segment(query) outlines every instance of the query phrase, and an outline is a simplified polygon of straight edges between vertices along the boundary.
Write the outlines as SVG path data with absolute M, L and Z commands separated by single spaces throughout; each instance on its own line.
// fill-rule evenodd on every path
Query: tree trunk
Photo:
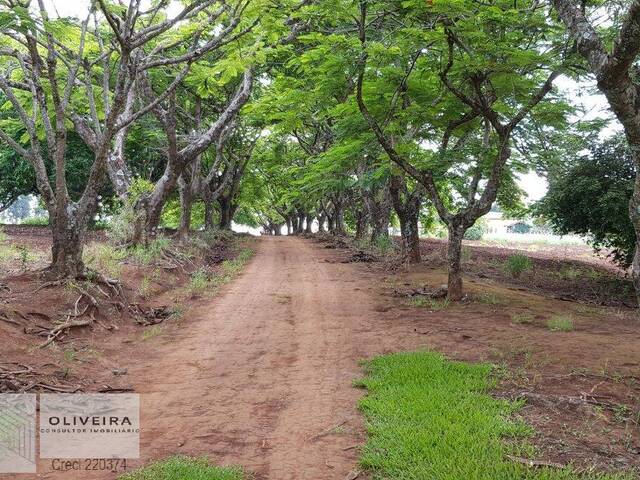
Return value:
M 183 239 L 188 237 L 191 227 L 191 218 L 193 199 L 190 190 L 189 185 L 181 185 L 179 191 L 181 209 L 180 212 L 180 223 L 178 231 L 179 237 Z
M 360 241 L 364 240 L 365 236 L 367 235 L 368 225 L 368 217 L 366 212 L 362 209 L 357 209 L 356 214 L 356 225 L 355 240 Z
M 335 232 L 335 219 L 334 215 L 327 215 L 327 219 L 328 231 L 332 234 L 336 233 Z
M 322 213 L 318 215 L 318 233 L 324 233 L 325 231 L 325 227 L 326 215 Z
M 448 283 L 447 298 L 452 301 L 457 301 L 461 300 L 463 295 L 462 284 L 462 274 L 461 259 L 462 241 L 464 236 L 465 230 L 462 226 L 453 224 L 448 227 L 449 236 L 448 241 L 447 257 L 448 267 Z
M 420 191 L 415 190 L 410 193 L 403 177 L 397 176 L 393 176 L 390 181 L 389 191 L 393 206 L 400 222 L 402 254 L 403 258 L 410 263 L 420 263 L 421 259 L 419 237 L 419 230 L 418 223 L 421 203 L 422 199 Z
M 224 196 L 220 196 L 217 200 L 219 204 L 220 208 L 220 215 L 219 228 L 223 230 L 230 230 L 233 214 L 233 208 L 230 199 Z
M 384 185 L 384 187 L 375 192 L 371 192 L 367 191 L 363 198 L 366 205 L 371 226 L 371 243 L 375 244 L 379 238 L 387 238 L 391 212 L 391 200 L 388 185 Z
M 415 204 L 411 205 L 414 202 L 409 202 L 405 207 L 405 211 L 403 215 L 398 215 L 401 230 L 402 256 L 410 263 L 421 263 L 421 258 L 418 221 L 419 217 L 419 208 L 411 208 L 416 206 Z
M 344 222 L 344 213 L 343 209 L 341 205 L 336 205 L 334 213 L 334 234 L 342 236 L 346 234 Z
M 215 209 L 214 208 L 213 201 L 205 199 L 204 204 L 205 211 L 204 212 L 204 226 L 206 230 L 212 230 L 215 228 L 214 217 L 214 213 Z
M 83 262 L 83 254 L 84 238 L 86 230 L 86 222 L 80 221 L 68 217 L 59 220 L 55 219 L 52 222 L 52 262 L 49 269 L 54 276 L 59 279 L 68 278 L 77 278 L 85 275 L 85 266 Z
M 312 226 L 314 218 L 312 215 L 307 215 L 306 218 L 305 232 L 306 234 L 310 234 L 313 233 L 312 230 Z
M 633 283 L 635 289 L 638 305 L 640 308 L 640 151 L 635 150 L 634 154 L 637 172 L 634 184 L 634 190 L 629 203 L 629 212 L 636 235 L 636 240 L 635 251 L 631 267 L 631 271 Z

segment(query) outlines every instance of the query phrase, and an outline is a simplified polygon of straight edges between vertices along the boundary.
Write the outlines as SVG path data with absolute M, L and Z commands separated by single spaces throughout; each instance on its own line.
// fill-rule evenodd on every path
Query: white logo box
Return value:
M 40 458 L 139 458 L 140 416 L 140 402 L 138 394 L 41 394 L 40 399 Z

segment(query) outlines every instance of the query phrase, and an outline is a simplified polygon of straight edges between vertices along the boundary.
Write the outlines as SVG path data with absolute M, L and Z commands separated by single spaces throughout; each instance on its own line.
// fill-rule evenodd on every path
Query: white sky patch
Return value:
M 45 7 L 50 14 L 54 14 L 58 13 L 60 17 L 74 17 L 84 19 L 88 13 L 91 4 L 91 0 L 44 0 Z M 178 14 L 181 10 L 181 5 L 176 1 L 172 1 L 166 11 L 170 18 Z M 151 0 L 143 0 L 141 4 L 141 10 L 148 9 L 151 4 Z
M 528 204 L 541 199 L 546 193 L 548 188 L 548 184 L 546 179 L 535 172 L 529 172 L 526 174 L 519 174 L 517 182 L 519 187 L 523 189 L 527 194 L 526 204 Z

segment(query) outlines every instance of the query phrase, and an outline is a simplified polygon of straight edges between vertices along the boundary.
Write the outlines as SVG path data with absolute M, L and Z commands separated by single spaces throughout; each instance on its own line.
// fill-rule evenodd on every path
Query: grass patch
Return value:
M 48 217 L 41 216 L 37 216 L 35 217 L 31 217 L 23 219 L 20 222 L 21 225 L 42 226 L 47 226 L 49 225 L 49 221 Z
M 237 276 L 254 254 L 253 250 L 249 248 L 243 248 L 233 260 L 224 260 L 220 265 L 219 271 L 212 273 L 203 268 L 198 269 L 192 273 L 187 290 L 190 295 L 200 295 L 208 291 L 213 294 L 218 288 L 227 283 Z
M 189 292 L 193 295 L 200 295 L 206 290 L 209 285 L 210 280 L 208 272 L 203 268 L 199 268 L 191 274 L 188 288 Z
M 388 236 L 380 235 L 371 243 L 376 252 L 380 254 L 385 254 L 389 252 L 394 251 L 396 246 L 392 239 Z
M 513 254 L 505 261 L 504 268 L 512 277 L 517 278 L 523 273 L 532 269 L 533 267 L 533 262 L 528 256 L 520 254 Z
M 511 317 L 512 322 L 516 324 L 529 324 L 533 323 L 534 319 L 533 315 L 529 313 L 519 313 L 515 314 L 512 314 Z
M 120 278 L 122 271 L 122 261 L 127 257 L 127 253 L 125 249 L 119 248 L 109 244 L 93 242 L 84 249 L 85 263 L 91 268 L 104 274 L 112 278 Z
M 444 310 L 448 308 L 450 304 L 450 302 L 447 298 L 439 299 L 440 300 L 427 297 L 412 297 L 408 302 L 409 305 L 416 307 L 423 308 L 427 308 L 431 310 L 438 311 Z
M 368 394 L 358 404 L 366 417 L 369 439 L 362 451 L 361 466 L 372 474 L 372 479 L 510 480 L 517 479 L 544 480 L 597 479 L 601 480 L 630 479 L 631 476 L 612 474 L 579 476 L 569 468 L 560 470 L 544 467 L 533 469 L 509 460 L 505 455 L 530 456 L 534 450 L 524 441 L 533 432 L 528 425 L 510 419 L 511 415 L 521 407 L 522 403 L 492 398 L 488 393 L 494 384 L 491 365 L 448 361 L 440 354 L 429 352 L 395 354 L 376 358 L 365 364 L 366 377 L 355 384 L 367 388 Z
M 476 298 L 476 299 L 479 303 L 491 305 L 498 305 L 503 304 L 503 301 L 496 295 L 492 293 L 485 293 L 487 292 L 479 294 Z
M 171 244 L 171 240 L 169 238 L 158 236 L 151 241 L 148 245 L 144 246 L 140 245 L 135 247 L 133 250 L 132 255 L 135 260 L 141 264 L 148 265 L 161 258 L 165 250 L 169 248 Z
M 160 335 L 162 333 L 162 329 L 160 326 L 156 325 L 148 328 L 143 331 L 141 336 L 140 339 L 142 341 L 146 341 L 150 339 Z
M 125 474 L 118 477 L 119 480 L 243 480 L 247 478 L 240 467 L 219 467 L 211 465 L 206 458 L 195 458 L 183 456 L 174 456 L 159 462 L 153 463 L 146 467 Z
M 568 332 L 574 330 L 573 320 L 570 316 L 562 315 L 553 315 L 547 322 L 547 326 L 550 331 L 557 331 Z
M 0 263 L 7 264 L 16 263 L 16 266 L 20 266 L 23 270 L 26 270 L 29 264 L 37 261 L 42 258 L 42 254 L 36 250 L 33 250 L 24 245 L 11 245 L 0 245 Z

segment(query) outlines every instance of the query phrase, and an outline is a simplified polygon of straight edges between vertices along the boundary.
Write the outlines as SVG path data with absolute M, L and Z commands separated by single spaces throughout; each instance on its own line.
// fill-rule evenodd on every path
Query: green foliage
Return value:
M 510 233 L 525 234 L 530 233 L 532 227 L 528 224 L 524 222 L 518 222 L 506 228 Z
M 504 264 L 504 268 L 512 277 L 517 278 L 523 273 L 532 269 L 533 267 L 533 263 L 531 259 L 527 256 L 522 254 L 515 254 L 508 257 Z
M 396 247 L 395 243 L 391 237 L 384 235 L 380 235 L 374 240 L 373 245 L 374 249 L 381 254 L 385 254 L 391 251 L 394 251 Z
M 464 238 L 468 240 L 477 240 L 475 241 L 481 240 L 486 231 L 487 226 L 486 221 L 480 219 L 473 224 L 465 233 Z
M 536 212 L 546 218 L 551 224 L 555 232 L 562 235 L 572 233 L 588 236 L 595 249 L 611 249 L 613 260 L 624 267 L 630 265 L 635 251 L 635 232 L 629 217 L 629 200 L 633 191 L 633 183 L 635 176 L 634 163 L 623 138 L 617 137 L 600 143 L 594 143 L 589 148 L 589 153 L 572 160 L 568 159 L 566 167 L 553 170 L 549 174 L 549 189 L 547 194 L 536 206 Z
M 203 268 L 199 268 L 190 275 L 190 279 L 188 288 L 190 293 L 193 295 L 199 295 L 205 292 L 209 284 L 210 278 L 209 273 Z
M 20 224 L 24 225 L 39 226 L 47 226 L 49 225 L 49 221 L 48 217 L 28 217 L 30 218 L 21 219 Z
M 136 178 L 129 187 L 129 193 L 126 202 L 118 202 L 108 224 L 109 236 L 112 241 L 118 244 L 127 244 L 134 236 L 136 222 L 140 220 L 141 211 L 136 208 L 136 204 L 142 196 L 150 194 L 154 190 L 154 185 L 148 180 L 141 178 Z
M 244 480 L 246 477 L 240 467 L 220 467 L 212 466 L 206 458 L 195 458 L 183 456 L 174 456 L 129 473 L 124 474 L 118 477 L 119 480 Z
M 489 393 L 494 384 L 490 376 L 493 368 L 489 365 L 448 361 L 440 354 L 428 352 L 414 352 L 389 355 L 373 359 L 364 364 L 366 376 L 355 384 L 367 388 L 367 396 L 360 401 L 360 407 L 366 418 L 369 438 L 362 451 L 360 464 L 370 472 L 374 480 L 395 479 L 555 480 L 620 479 L 632 477 L 613 474 L 587 474 L 583 476 L 573 472 L 571 468 L 559 469 L 544 467 L 534 469 L 508 459 L 506 455 L 529 456 L 533 451 L 523 440 L 533 432 L 529 426 L 512 418 L 512 414 L 522 407 L 522 403 L 493 398 Z

